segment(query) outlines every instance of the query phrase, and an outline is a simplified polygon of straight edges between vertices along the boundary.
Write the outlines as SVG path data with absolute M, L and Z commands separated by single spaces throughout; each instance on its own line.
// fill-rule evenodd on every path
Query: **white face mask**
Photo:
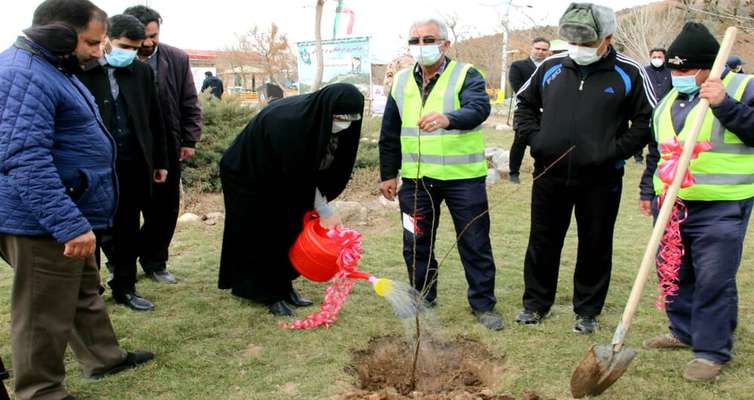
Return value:
M 592 64 L 599 60 L 601 56 L 597 54 L 598 48 L 587 47 L 568 44 L 568 52 L 571 59 L 576 63 L 583 66 Z
M 410 45 L 409 48 L 410 52 L 413 57 L 420 65 L 424 66 L 428 66 L 433 65 L 439 61 L 442 55 L 439 44 L 430 44 L 426 45 Z
M 652 58 L 651 61 L 651 63 L 655 68 L 659 68 L 664 65 L 664 60 L 660 58 Z
M 335 119 L 333 119 L 332 126 L 332 133 L 337 133 L 349 128 L 351 124 L 351 121 L 343 121 Z

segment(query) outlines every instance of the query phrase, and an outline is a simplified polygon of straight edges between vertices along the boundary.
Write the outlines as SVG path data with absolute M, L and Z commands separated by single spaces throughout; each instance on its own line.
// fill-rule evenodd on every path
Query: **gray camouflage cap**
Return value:
M 614 11 L 611 8 L 590 3 L 571 3 L 559 21 L 559 32 L 561 37 L 565 40 L 572 43 L 580 44 L 592 42 L 606 37 L 614 33 L 616 29 L 616 19 Z

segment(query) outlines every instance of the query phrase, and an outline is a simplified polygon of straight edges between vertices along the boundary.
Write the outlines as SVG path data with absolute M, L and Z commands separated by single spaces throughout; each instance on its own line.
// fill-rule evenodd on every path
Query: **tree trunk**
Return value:
M 322 84 L 323 72 L 323 55 L 321 35 L 321 23 L 323 10 L 324 0 L 316 0 L 315 27 L 315 42 L 316 64 L 316 71 L 314 81 L 312 86 L 312 90 L 318 90 Z

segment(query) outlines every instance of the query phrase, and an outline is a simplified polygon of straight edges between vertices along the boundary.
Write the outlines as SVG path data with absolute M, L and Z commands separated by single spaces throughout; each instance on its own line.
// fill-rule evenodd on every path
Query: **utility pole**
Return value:
M 512 0 L 507 0 L 505 4 L 505 10 L 502 23 L 503 29 L 502 37 L 503 35 L 502 52 L 501 78 L 500 85 L 500 90 L 505 94 L 506 83 L 507 73 L 507 62 L 508 54 L 507 50 L 509 38 L 509 21 L 510 9 L 512 5 Z
M 501 59 L 502 59 L 501 67 L 500 88 L 501 92 L 505 92 L 507 78 L 508 50 L 508 46 L 510 30 L 509 27 L 510 11 L 512 7 L 519 8 L 535 8 L 529 4 L 520 5 L 512 3 L 516 0 L 503 0 L 503 3 L 489 4 L 480 4 L 487 7 L 498 7 L 502 5 L 505 10 L 503 14 L 502 23 L 503 30 L 502 34 L 503 38 Z M 504 100 L 499 98 L 498 94 L 498 100 Z

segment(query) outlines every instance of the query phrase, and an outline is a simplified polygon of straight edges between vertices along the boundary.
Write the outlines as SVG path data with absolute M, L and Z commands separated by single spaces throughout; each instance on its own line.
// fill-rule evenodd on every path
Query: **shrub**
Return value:
M 379 165 L 379 158 L 378 141 L 382 119 L 379 117 L 366 117 L 362 123 L 361 140 L 358 151 L 355 166 L 357 168 L 377 168 Z
M 250 106 L 243 104 L 237 96 L 227 95 L 220 101 L 207 92 L 200 95 L 200 101 L 203 117 L 203 134 L 201 140 L 197 143 L 196 154 L 191 158 L 184 162 L 182 176 L 183 182 L 189 189 L 202 192 L 219 192 L 221 188 L 219 172 L 219 162 L 223 153 L 252 118 L 258 110 L 258 106 Z

